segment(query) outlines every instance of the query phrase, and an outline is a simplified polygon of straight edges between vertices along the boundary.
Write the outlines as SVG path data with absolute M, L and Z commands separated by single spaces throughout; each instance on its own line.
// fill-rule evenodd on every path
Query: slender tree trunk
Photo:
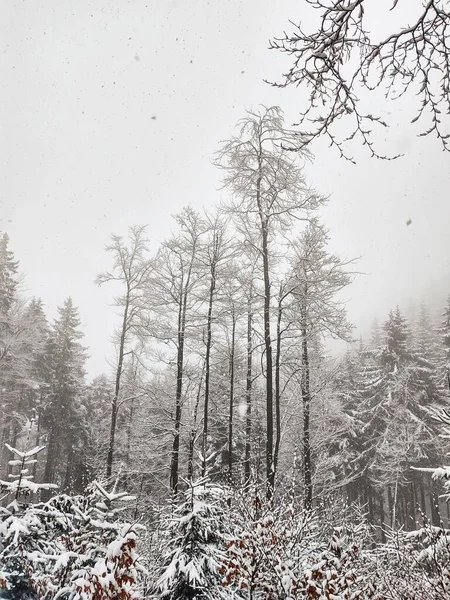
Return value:
M 43 397 L 42 389 L 40 392 L 40 400 L 38 408 L 37 417 L 36 428 L 36 436 L 35 445 L 37 448 L 40 444 L 41 432 L 41 409 Z M 38 463 L 37 461 L 33 464 L 32 471 L 33 481 L 36 481 L 37 471 L 37 467 Z
M 273 450 L 273 363 L 270 316 L 271 289 L 269 263 L 268 234 L 268 224 L 267 219 L 262 208 L 261 187 L 262 175 L 257 178 L 256 198 L 260 219 L 261 228 L 262 246 L 264 290 L 264 335 L 266 366 L 266 466 L 267 488 L 267 497 L 270 501 L 273 495 L 274 487 Z M 261 164 L 258 170 L 261 172 Z
M 127 465 L 131 465 L 131 457 L 132 437 L 133 427 L 134 411 L 134 407 L 135 397 L 133 394 L 130 400 L 130 410 L 128 418 L 127 427 L 127 434 L 126 455 L 126 459 Z
M 15 424 L 12 428 L 12 435 L 9 441 L 9 443 L 12 447 L 16 448 L 19 435 L 19 429 L 18 425 Z M 7 471 L 8 477 L 13 471 L 13 467 L 9 464 L 9 460 L 8 462 L 8 466 Z
M 274 477 L 275 479 L 278 463 L 279 451 L 281 439 L 281 414 L 280 403 L 281 399 L 280 376 L 281 345 L 281 330 L 282 308 L 281 301 L 282 288 L 280 285 L 280 297 L 278 307 L 276 331 L 276 346 L 275 369 L 275 406 L 276 428 L 276 434 L 273 465 Z
M 394 491 L 393 501 L 392 514 L 392 525 L 393 529 L 396 525 L 396 520 L 397 516 L 396 511 L 397 511 L 398 493 L 398 480 L 396 480 Z
M 53 428 L 51 428 L 49 434 L 47 448 L 47 452 L 46 463 L 44 473 L 44 483 L 54 483 L 54 475 L 56 455 L 56 436 Z M 49 500 L 51 494 L 51 490 L 41 490 L 41 500 L 45 502 L 45 501 Z
M 302 383 L 301 387 L 302 391 L 303 409 L 303 458 L 305 498 L 304 501 L 304 506 L 306 510 L 312 510 L 312 499 L 313 495 L 312 484 L 311 446 L 310 443 L 310 405 L 311 401 L 310 386 L 310 371 L 306 322 L 306 318 L 304 315 L 301 329 L 302 341 Z
M 63 490 L 66 492 L 70 492 L 73 471 L 74 453 L 73 442 L 70 438 L 69 443 L 69 448 L 68 452 L 66 469 L 65 474 L 63 486 Z
M 366 488 L 368 505 L 369 519 L 370 524 L 374 524 L 374 514 L 373 497 L 372 490 L 370 485 L 368 481 L 366 481 Z
M 211 266 L 211 275 L 209 293 L 209 298 L 207 322 L 206 350 L 205 359 L 205 383 L 204 406 L 203 428 L 202 447 L 202 476 L 204 477 L 206 473 L 206 461 L 208 430 L 209 404 L 210 390 L 210 358 L 212 342 L 212 316 L 214 295 L 216 286 L 216 266 L 214 261 Z M 216 240 L 214 242 L 216 245 Z
M 8 456 L 8 452 L 4 442 L 8 442 L 9 438 L 10 427 L 5 425 L 2 429 L 1 443 L 0 452 L 0 474 L 5 477 L 7 477 Z
M 125 349 L 126 336 L 128 325 L 128 316 L 130 300 L 130 288 L 128 283 L 127 286 L 127 291 L 123 316 L 119 347 L 118 362 L 116 372 L 114 394 L 112 404 L 109 444 L 107 457 L 106 474 L 106 478 L 109 479 L 112 475 L 115 447 L 115 438 L 117 421 L 118 405 L 121 383 L 121 379 L 123 371 L 123 365 Z
M 449 528 L 450 524 L 450 507 L 449 502 L 446 502 L 446 508 L 447 518 L 447 522 L 446 527 Z
M 409 515 L 411 523 L 411 528 L 414 529 L 416 524 L 416 497 L 414 481 L 411 481 L 408 486 L 409 496 Z
M 426 516 L 426 501 L 425 492 L 424 481 L 424 477 L 423 473 L 421 473 L 420 484 L 420 500 L 421 510 L 424 516 L 425 514 Z
M 380 520 L 381 542 L 385 544 L 386 538 L 384 528 L 385 524 L 385 520 L 384 499 L 384 490 L 382 489 L 380 493 L 380 502 L 379 506 L 380 510 Z
M 234 305 L 232 308 L 232 330 L 230 354 L 230 379 L 229 402 L 228 434 L 228 474 L 231 481 L 232 477 L 233 461 L 233 423 L 234 401 L 234 387 L 235 355 L 235 344 L 236 322 L 236 318 L 234 309 Z
M 187 306 L 190 282 L 196 246 L 194 245 L 192 251 L 191 259 L 185 284 L 182 283 L 180 297 L 178 319 L 178 334 L 177 357 L 177 371 L 175 412 L 174 435 L 172 449 L 170 476 L 170 487 L 174 497 L 178 494 L 179 466 L 180 433 L 181 427 L 182 405 L 183 378 L 184 374 L 184 351 L 186 322 Z
M 193 426 L 192 426 L 189 444 L 188 459 L 188 480 L 192 483 L 194 471 L 194 453 L 196 433 L 198 410 L 199 405 L 201 396 L 201 390 L 205 369 L 206 359 L 203 365 L 202 372 L 198 388 L 196 400 L 194 408 L 193 421 Z M 205 464 L 206 462 L 203 455 L 202 466 L 202 475 L 205 476 L 206 472 Z
M 431 517 L 432 525 L 439 527 L 440 525 L 440 514 L 438 501 L 438 497 L 435 491 L 432 488 L 430 496 L 431 510 Z
M 248 485 L 250 481 L 251 472 L 250 468 L 251 452 L 252 414 L 252 368 L 253 354 L 252 331 L 253 318 L 252 311 L 252 307 L 251 290 L 247 308 L 247 360 L 246 383 L 246 427 L 245 450 L 245 457 L 244 472 L 246 485 Z
M 390 528 L 394 527 L 393 519 L 394 511 L 394 502 L 393 498 L 392 489 L 390 485 L 388 487 L 388 504 L 390 520 Z
M 181 425 L 182 403 L 183 370 L 184 362 L 184 334 L 183 311 L 183 302 L 181 301 L 179 307 L 177 357 L 176 397 L 175 408 L 174 434 L 172 448 L 170 479 L 170 487 L 175 497 L 178 492 L 179 462 L 180 433 Z

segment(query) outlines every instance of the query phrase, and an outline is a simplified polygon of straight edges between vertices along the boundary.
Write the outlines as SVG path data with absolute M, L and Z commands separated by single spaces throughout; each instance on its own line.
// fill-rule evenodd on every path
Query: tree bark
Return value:
M 170 477 L 170 487 L 175 497 L 178 492 L 179 462 L 180 432 L 181 425 L 182 403 L 183 370 L 184 360 L 184 323 L 183 314 L 184 304 L 181 297 L 179 307 L 178 326 L 177 361 L 176 392 L 175 405 L 174 439 L 173 437 Z
M 120 391 L 121 379 L 123 371 L 123 365 L 125 349 L 126 336 L 128 325 L 128 316 L 130 301 L 130 286 L 127 282 L 127 290 L 125 302 L 119 346 L 118 364 L 117 365 L 115 380 L 115 386 L 111 412 L 111 418 L 109 444 L 107 457 L 106 474 L 106 478 L 109 479 L 112 474 L 115 446 L 115 438 L 117 421 L 118 403 Z
M 194 469 L 194 449 L 195 445 L 196 429 L 198 410 L 199 405 L 201 396 L 201 390 L 205 368 L 206 360 L 203 364 L 202 372 L 198 388 L 195 406 L 194 405 L 193 424 L 189 443 L 188 460 L 188 479 L 191 483 L 193 479 Z M 203 456 L 202 465 L 202 474 L 204 477 L 206 472 L 205 463 L 205 459 Z
M 47 454 L 45 467 L 44 474 L 44 483 L 53 483 L 54 481 L 55 462 L 56 456 L 55 457 L 56 447 L 56 436 L 52 427 L 49 433 L 47 448 Z M 45 502 L 50 499 L 51 491 L 49 490 L 41 490 L 41 501 Z
M 266 366 L 266 466 L 267 488 L 267 497 L 270 501 L 273 495 L 274 487 L 273 451 L 273 362 L 270 317 L 271 285 L 270 280 L 268 238 L 268 226 L 267 217 L 264 213 L 262 206 L 261 189 L 262 175 L 260 174 L 257 179 L 256 194 L 256 199 L 260 220 L 262 243 L 263 273 L 264 285 L 264 335 Z M 259 171 L 261 174 L 261 159 L 260 159 Z
M 438 496 L 435 491 L 432 488 L 430 496 L 431 510 L 431 517 L 432 525 L 439 527 L 441 519 L 440 518 L 440 513 L 439 509 Z
M 275 406 L 276 428 L 276 434 L 273 465 L 274 477 L 275 480 L 278 463 L 279 451 L 281 439 L 281 412 L 280 403 L 281 399 L 280 378 L 280 372 L 281 364 L 280 366 L 281 354 L 281 329 L 282 307 L 282 289 L 280 285 L 280 295 L 278 307 L 276 331 L 276 346 L 275 369 Z
M 385 543 L 386 539 L 384 527 L 385 527 L 385 519 L 384 498 L 384 491 L 385 490 L 381 489 L 380 494 L 380 501 L 379 505 L 380 513 L 380 521 L 381 543 Z
M 250 467 L 251 453 L 252 414 L 252 380 L 253 354 L 252 331 L 253 320 L 252 307 L 251 289 L 247 307 L 247 360 L 246 383 L 246 426 L 244 476 L 245 476 L 245 484 L 248 485 L 250 481 L 251 471 Z
M 303 457 L 304 479 L 304 508 L 308 511 L 312 509 L 312 502 L 313 492 L 312 487 L 310 429 L 310 405 L 311 401 L 310 386 L 310 371 L 306 322 L 304 316 L 301 328 L 302 342 L 302 382 L 301 386 L 303 406 Z
M 228 474 L 231 482 L 232 477 L 233 463 L 233 423 L 234 401 L 234 387 L 235 355 L 235 345 L 236 319 L 234 307 L 232 309 L 232 330 L 230 354 L 230 378 L 229 401 L 228 437 Z
M 424 479 L 424 475 L 425 474 L 421 473 L 420 482 L 420 500 L 421 510 L 424 516 L 425 514 L 426 516 L 426 501 L 425 492 Z
M 177 370 L 176 385 L 175 412 L 174 435 L 172 450 L 170 474 L 170 487 L 174 497 L 178 494 L 179 466 L 180 433 L 181 427 L 182 405 L 183 375 L 184 377 L 184 351 L 186 322 L 187 306 L 190 282 L 194 257 L 196 248 L 194 243 L 185 284 L 182 283 L 180 291 L 180 298 L 178 316 Z
M 73 442 L 71 439 L 69 442 L 69 448 L 66 467 L 64 480 L 63 487 L 63 491 L 70 493 L 71 491 L 71 482 L 73 474 L 74 453 Z
M 211 265 L 211 275 L 209 293 L 209 299 L 207 321 L 206 353 L 205 356 L 205 384 L 204 407 L 203 426 L 202 449 L 202 476 L 204 477 L 206 473 L 206 461 L 208 429 L 209 406 L 210 386 L 210 358 L 212 342 L 212 316 L 214 295 L 216 286 L 216 265 L 215 260 Z M 215 245 L 217 243 L 215 238 L 214 243 Z
M 134 409 L 135 397 L 133 394 L 130 400 L 130 410 L 128 418 L 127 429 L 127 442 L 126 457 L 127 465 L 131 465 L 131 457 L 132 437 L 133 427 Z

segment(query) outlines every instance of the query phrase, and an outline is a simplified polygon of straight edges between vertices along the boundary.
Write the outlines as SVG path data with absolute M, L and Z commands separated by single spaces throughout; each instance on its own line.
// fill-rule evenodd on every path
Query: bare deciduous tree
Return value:
M 363 90 L 382 89 L 387 99 L 395 100 L 406 94 L 417 97 L 416 114 L 412 122 L 428 119 L 421 136 L 436 134 L 446 150 L 450 149 L 448 124 L 443 121 L 443 113 L 450 113 L 450 47 L 448 42 L 450 31 L 450 6 L 448 0 L 421 0 L 421 7 L 411 18 L 411 24 L 395 29 L 387 37 L 376 39 L 373 23 L 368 22 L 365 10 L 370 3 L 366 0 L 305 0 L 320 15 L 318 29 L 307 32 L 300 25 L 294 25 L 294 32 L 272 40 L 269 46 L 293 57 L 293 63 L 281 82 L 271 84 L 279 87 L 296 86 L 309 93 L 308 106 L 300 115 L 303 140 L 299 147 L 303 147 L 322 134 L 337 148 L 342 156 L 353 161 L 347 150 L 347 142 L 358 136 L 376 158 L 389 158 L 376 150 L 372 134 L 373 125 L 388 126 L 381 117 L 363 108 L 362 95 Z M 337 133 L 335 125 L 343 116 L 352 121 L 351 130 L 344 135 Z M 392 0 L 391 12 L 400 4 L 399 0 Z M 306 121 L 312 126 L 306 130 Z
M 223 143 L 217 155 L 216 165 L 225 171 L 224 184 L 234 195 L 233 203 L 228 209 L 235 219 L 238 228 L 244 233 L 246 242 L 254 245 L 262 263 L 264 287 L 264 324 L 267 440 L 266 447 L 266 470 L 268 487 L 267 496 L 272 497 L 275 474 L 273 462 L 273 357 L 271 327 L 271 248 L 277 231 L 290 229 L 294 220 L 307 218 L 310 211 L 318 207 L 322 199 L 306 186 L 301 167 L 289 151 L 299 146 L 299 137 L 297 133 L 284 127 L 283 113 L 279 107 L 262 107 L 259 112 L 249 111 L 239 124 L 239 133 Z
M 152 302 L 153 322 L 144 327 L 147 335 L 167 346 L 174 346 L 176 355 L 169 352 L 170 359 L 164 358 L 166 353 L 162 352 L 159 356 L 159 360 L 164 360 L 175 367 L 175 409 L 172 415 L 173 426 L 170 471 L 170 487 L 175 497 L 178 493 L 180 448 L 186 367 L 186 355 L 187 333 L 189 328 L 198 328 L 198 309 L 201 301 L 194 293 L 198 287 L 202 273 L 199 267 L 199 254 L 202 236 L 205 232 L 205 224 L 200 215 L 190 207 L 186 207 L 175 218 L 180 230 L 164 242 L 157 256 L 155 276 L 148 290 L 148 299 Z
M 305 495 L 305 509 L 311 510 L 313 497 L 310 419 L 312 394 L 311 389 L 310 358 L 310 343 L 315 338 L 325 336 L 350 340 L 351 326 L 347 321 L 345 307 L 338 293 L 351 282 L 351 277 L 346 271 L 346 263 L 336 256 L 327 252 L 327 231 L 315 222 L 311 222 L 294 245 L 295 253 L 292 264 L 291 294 L 294 300 L 292 309 L 297 316 L 301 348 L 300 352 L 301 376 L 300 382 L 303 410 L 303 468 Z
M 115 372 L 115 378 L 114 391 L 112 399 L 110 434 L 106 468 L 106 475 L 108 479 L 112 474 L 115 444 L 115 438 L 121 388 L 121 382 L 124 369 L 124 361 L 126 356 L 133 351 L 129 345 L 139 321 L 141 312 L 144 306 L 143 295 L 153 265 L 147 256 L 148 243 L 144 235 L 146 227 L 137 226 L 129 228 L 129 242 L 127 246 L 120 236 L 112 236 L 112 243 L 105 249 L 112 253 L 114 261 L 113 270 L 99 275 L 96 280 L 98 285 L 108 282 L 114 282 L 122 287 L 123 291 L 115 300 L 115 305 L 121 309 L 121 325 L 116 334 L 117 362 Z
M 221 284 L 227 276 L 227 266 L 232 256 L 235 251 L 226 235 L 226 221 L 220 213 L 205 215 L 206 238 L 201 248 L 200 261 L 204 269 L 208 272 L 207 295 L 206 331 L 205 340 L 205 361 L 204 365 L 205 373 L 204 405 L 203 410 L 202 453 L 202 476 L 206 476 L 208 430 L 209 416 L 211 369 L 211 352 L 213 344 L 213 323 L 215 319 L 214 306 L 218 290 L 218 283 Z

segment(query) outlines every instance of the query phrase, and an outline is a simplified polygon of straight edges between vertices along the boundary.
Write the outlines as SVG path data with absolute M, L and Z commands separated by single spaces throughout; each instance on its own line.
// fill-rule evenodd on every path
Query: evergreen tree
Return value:
M 168 527 L 169 537 L 168 542 L 167 563 L 158 582 L 161 597 L 170 600 L 186 600 L 190 599 L 207 600 L 220 597 L 220 580 L 219 569 L 223 554 L 221 550 L 224 514 L 222 503 L 224 499 L 224 490 L 204 479 L 191 484 L 184 493 L 184 501 L 175 509 L 173 517 L 169 519 Z
M 385 335 L 385 346 L 382 357 L 382 361 L 389 373 L 397 369 L 400 361 L 405 359 L 407 355 L 407 345 L 408 329 L 406 320 L 403 316 L 398 306 L 394 311 L 390 311 L 389 316 L 383 327 Z
M 337 480 L 346 484 L 347 500 L 352 503 L 356 502 L 366 507 L 370 522 L 384 521 L 384 489 L 377 477 L 378 450 L 386 431 L 387 381 L 385 373 L 380 361 L 380 353 L 372 340 L 367 347 L 362 343 L 348 356 L 343 369 L 336 382 L 337 390 L 345 417 L 343 421 L 341 434 L 330 446 L 331 461 L 335 452 L 343 460 L 335 460 L 340 468 L 337 474 Z
M 384 405 L 384 427 L 378 440 L 376 462 L 373 468 L 377 483 L 387 489 L 392 525 L 397 520 L 404 523 L 410 528 L 418 516 L 416 506 L 419 500 L 424 512 L 426 509 L 426 492 L 422 478 L 417 478 L 411 470 L 411 466 L 425 466 L 436 460 L 439 450 L 437 444 L 437 432 L 429 415 L 429 406 L 439 406 L 440 398 L 434 377 L 432 327 L 425 308 L 421 309 L 417 323 L 412 336 L 407 322 L 397 306 L 396 312 L 391 312 L 385 325 L 386 347 L 382 354 L 382 363 L 386 371 L 386 393 Z M 434 496 L 431 500 L 432 511 L 435 503 Z
M 450 330 L 450 295 L 447 301 L 447 306 L 446 306 L 442 315 L 441 333 L 443 346 L 444 346 L 445 356 L 446 362 L 445 367 L 448 391 L 450 392 Z
M 36 423 L 36 445 L 39 445 L 42 425 L 42 410 L 48 390 L 47 377 L 47 353 L 50 330 L 44 310 L 42 300 L 33 298 L 25 308 L 23 319 L 27 334 L 23 339 L 20 356 L 14 358 L 17 365 L 17 380 L 21 382 L 22 389 L 20 399 L 19 412 Z
M 19 366 L 17 360 L 18 355 L 20 354 L 19 347 L 24 334 L 23 311 L 23 304 L 20 300 L 18 293 L 18 263 L 14 258 L 14 254 L 9 248 L 9 236 L 4 232 L 0 237 L 0 387 L 1 391 L 0 400 L 0 426 L 3 440 L 14 442 L 19 430 L 16 406 L 20 391 L 18 383 Z M 2 446 L 3 458 L 5 458 L 5 452 Z
M 17 295 L 18 279 L 18 261 L 15 260 L 13 252 L 9 248 L 9 236 L 4 232 L 0 237 L 0 318 L 2 321 L 6 318 Z
M 35 484 L 27 473 L 27 465 L 34 463 L 37 455 L 45 447 L 39 447 L 23 452 L 10 447 L 15 457 L 12 467 L 20 469 L 9 482 L 0 481 L 1 488 L 12 500 L 8 507 L 0 512 L 0 594 L 5 587 L 9 598 L 28 600 L 59 598 L 66 600 L 130 600 L 140 598 L 136 588 L 137 572 L 136 568 L 137 558 L 135 550 L 138 527 L 122 521 L 120 515 L 134 499 L 125 492 L 107 491 L 99 482 L 93 482 L 88 488 L 84 496 L 58 495 L 46 503 L 35 504 L 22 501 L 40 490 L 47 490 L 58 486 L 51 484 Z
M 43 416 L 44 424 L 48 433 L 48 449 L 44 480 L 51 482 L 56 481 L 66 489 L 82 486 L 80 480 L 84 466 L 84 449 L 86 442 L 86 411 L 81 399 L 84 383 L 84 366 L 86 358 L 85 350 L 79 341 L 84 336 L 79 329 L 80 322 L 77 309 L 69 297 L 58 310 L 60 316 L 54 323 L 50 336 L 48 347 L 48 381 L 49 389 Z
M 352 327 L 347 320 L 345 306 L 337 295 L 350 283 L 351 278 L 346 269 L 346 264 L 337 256 L 327 251 L 328 233 L 324 227 L 313 221 L 307 227 L 294 245 L 295 254 L 292 259 L 291 283 L 292 309 L 298 332 L 301 380 L 300 384 L 302 401 L 303 431 L 303 468 L 305 492 L 305 508 L 311 509 L 313 496 L 311 437 L 310 417 L 311 413 L 311 402 L 313 397 L 311 359 L 311 345 L 328 336 L 345 340 L 350 340 Z
M 94 378 L 86 387 L 84 394 L 84 403 L 86 410 L 86 419 L 88 426 L 88 443 L 86 449 L 86 463 L 90 470 L 99 478 L 103 472 L 104 473 L 109 445 L 110 425 L 109 420 L 104 417 L 111 412 L 111 406 L 114 384 L 113 380 L 105 375 L 101 375 Z
M 426 307 L 423 303 L 420 308 L 418 319 L 414 325 L 412 333 L 411 356 L 412 361 L 415 365 L 415 379 L 414 383 L 418 393 L 421 397 L 421 404 L 433 404 L 437 405 L 441 403 L 445 390 L 441 369 L 442 361 L 442 352 L 439 337 L 430 317 Z

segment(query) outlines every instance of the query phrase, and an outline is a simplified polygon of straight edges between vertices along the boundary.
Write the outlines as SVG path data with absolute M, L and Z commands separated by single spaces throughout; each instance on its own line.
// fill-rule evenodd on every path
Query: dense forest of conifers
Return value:
M 343 303 L 354 275 L 354 263 L 329 252 L 327 231 L 320 221 L 320 207 L 327 201 L 306 184 L 295 147 L 295 134 L 284 128 L 281 110 L 271 108 L 248 114 L 240 124 L 238 135 L 225 142 L 215 158 L 229 196 L 216 210 L 199 212 L 188 206 L 175 216 L 173 232 L 152 255 L 147 237 L 155 234 L 149 227 L 131 226 L 127 238 L 112 236 L 105 253 L 105 269 L 95 283 L 110 287 L 119 322 L 112 339 L 114 358 L 111 371 L 87 381 L 85 369 L 89 349 L 84 347 L 78 310 L 68 294 L 53 323 L 46 316 L 45 299 L 28 298 L 23 294 L 19 263 L 6 231 L 0 240 L 0 418 L 1 434 L 0 479 L 4 482 L 15 478 L 14 448 L 20 452 L 45 446 L 32 466 L 33 481 L 58 486 L 35 489 L 35 501 L 48 501 L 57 494 L 83 494 L 94 479 L 134 494 L 133 519 L 146 522 L 151 532 L 158 531 L 162 506 L 171 500 L 175 506 L 199 476 L 241 494 L 250 493 L 256 502 L 275 506 L 288 493 L 300 503 L 305 516 L 316 510 L 342 510 L 347 505 L 362 512 L 381 542 L 390 528 L 416 530 L 425 518 L 437 527 L 449 521 L 440 483 L 427 472 L 444 463 L 447 449 L 439 416 L 449 403 L 450 299 L 439 315 L 431 314 L 424 304 L 407 316 L 397 307 L 374 323 L 370 337 L 356 339 Z M 348 342 L 346 354 L 332 357 L 326 347 L 330 337 Z

